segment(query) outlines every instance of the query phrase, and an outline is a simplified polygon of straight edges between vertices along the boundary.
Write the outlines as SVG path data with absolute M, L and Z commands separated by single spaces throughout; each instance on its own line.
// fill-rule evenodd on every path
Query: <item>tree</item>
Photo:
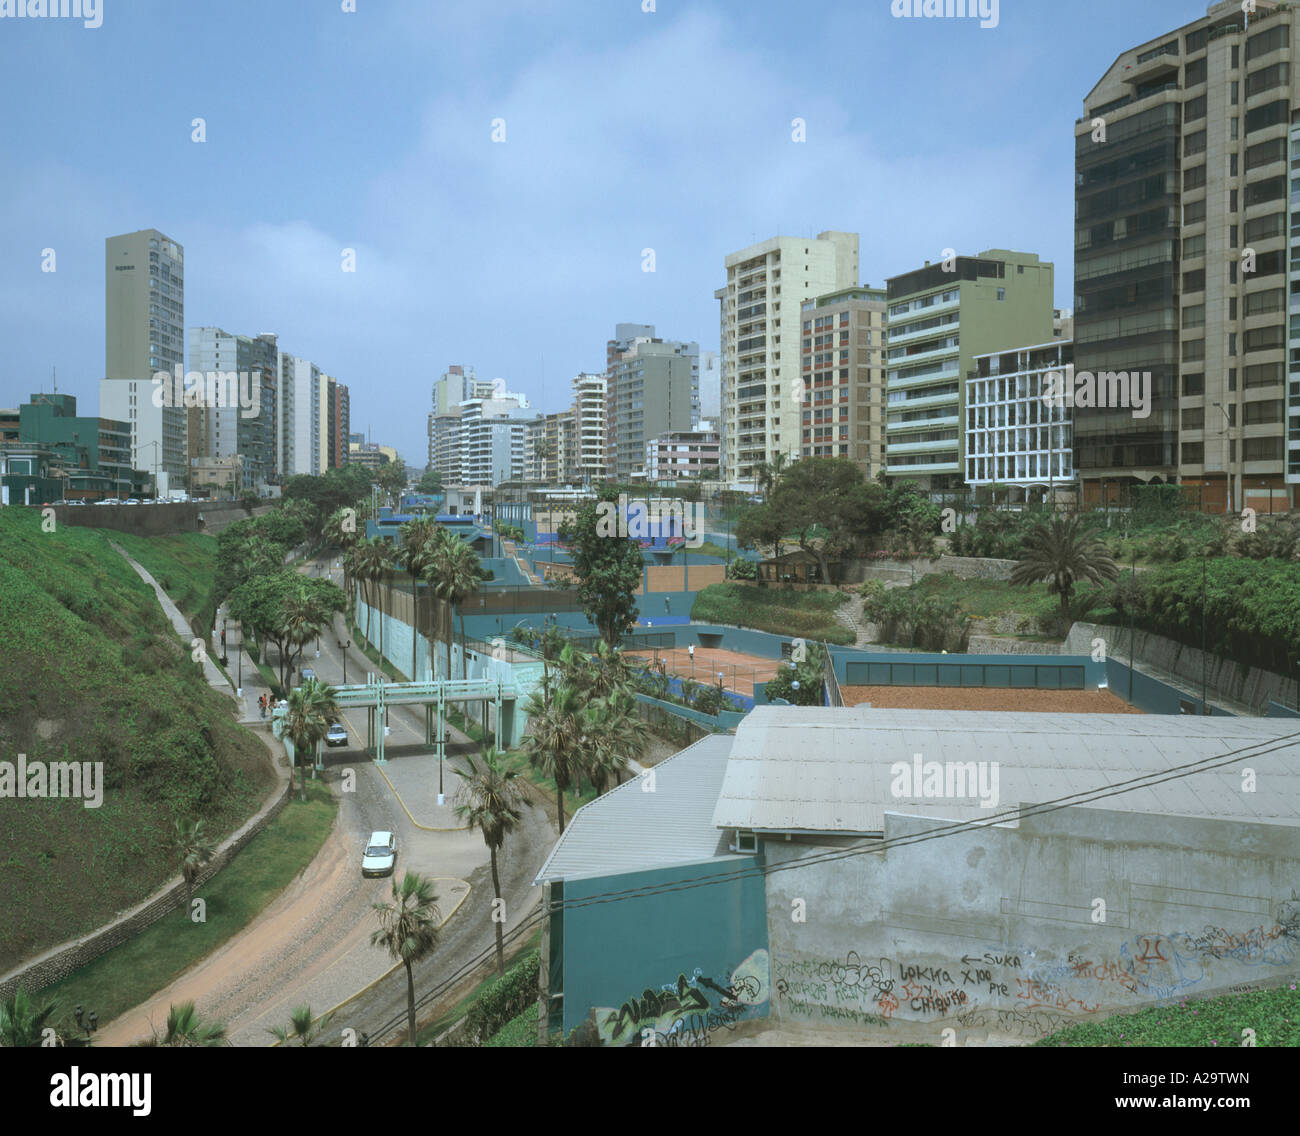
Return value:
M 856 547 L 882 509 L 885 493 L 878 487 L 864 482 L 860 469 L 845 458 L 810 458 L 794 463 L 781 477 L 769 498 L 773 525 L 785 532 L 795 532 L 800 549 L 817 558 L 823 583 L 831 583 L 828 556 L 842 556 Z
M 390 463 L 382 466 L 375 472 L 375 481 L 388 498 L 391 504 L 397 505 L 399 496 L 406 487 L 408 478 L 405 463 L 400 457 L 395 463 Z
M 785 664 L 779 667 L 776 676 L 764 686 L 764 692 L 770 702 L 780 698 L 794 705 L 819 706 L 824 705 L 824 659 L 822 648 L 817 644 L 808 644 L 806 659 L 793 665 Z M 800 684 L 797 690 L 793 687 L 796 681 Z
M 395 961 L 400 961 L 406 969 L 408 997 L 408 1041 L 411 1046 L 416 1046 L 416 1017 L 413 966 L 433 952 L 439 944 L 441 918 L 432 884 L 419 874 L 407 871 L 400 883 L 394 878 L 392 885 L 392 902 L 376 903 L 372 905 L 381 925 L 371 936 L 371 944 L 384 948 Z
M 467 758 L 467 771 L 454 770 L 463 779 L 455 798 L 457 815 L 468 824 L 478 826 L 489 849 L 494 892 L 499 909 L 502 896 L 497 857 L 510 831 L 516 827 L 522 816 L 522 809 L 532 805 L 524 791 L 518 770 L 503 765 L 505 755 L 495 749 L 485 749 L 482 754 L 482 765 L 477 765 L 472 757 Z M 495 925 L 498 974 L 504 976 L 503 920 L 497 918 Z
M 268 1028 L 267 1032 L 272 1034 L 281 1045 L 289 1046 L 296 1043 L 302 1047 L 308 1047 L 328 1030 L 334 1016 L 333 1012 L 328 1013 L 318 1020 L 314 1020 L 310 1005 L 304 1004 L 293 1009 L 288 1025 Z
M 328 579 L 303 576 L 290 569 L 282 568 L 277 571 L 252 578 L 233 592 L 229 598 L 230 615 L 255 631 L 259 638 L 275 643 L 279 652 L 280 680 L 282 689 L 288 686 L 287 672 L 302 646 L 313 637 L 332 613 L 344 610 L 346 601 L 343 592 Z
M 176 818 L 172 839 L 173 852 L 185 884 L 187 918 L 191 907 L 193 888 L 203 866 L 211 861 L 215 851 L 214 845 L 206 836 L 201 819 L 191 821 L 183 818 Z
M 630 760 L 636 760 L 644 753 L 646 738 L 637 710 L 637 700 L 631 690 L 617 690 L 589 704 L 584 714 L 582 768 L 598 794 L 603 794 L 611 776 L 619 784 Z
M 400 531 L 403 543 L 400 553 L 402 564 L 411 578 L 413 603 L 412 660 L 409 676 L 411 681 L 417 681 L 418 647 L 420 620 L 419 581 L 437 560 L 437 542 L 440 533 L 446 532 L 431 518 L 420 518 L 401 524 Z
M 306 800 L 306 772 L 309 754 L 313 754 L 339 712 L 333 688 L 312 679 L 290 692 L 284 730 L 293 742 L 295 761 L 301 768 L 300 800 Z
M 776 507 L 770 502 L 749 505 L 742 510 L 736 526 L 736 536 L 737 546 L 742 549 L 755 549 L 762 553 L 764 549 L 771 549 L 774 556 L 781 556 L 783 538 L 785 534 L 785 521 Z
M 0 1002 L 0 1048 L 33 1048 L 42 1046 L 45 1025 L 57 1009 L 53 1002 L 41 1006 L 34 1002 L 25 989 L 19 987 L 16 992 Z
M 442 476 L 439 471 L 430 467 L 425 471 L 417 485 L 417 491 L 422 494 L 435 495 L 443 492 Z
M 325 526 L 325 537 L 330 544 L 344 552 L 344 591 L 350 602 L 351 598 L 350 578 L 351 564 L 347 555 L 357 544 L 359 540 L 356 509 L 350 506 L 344 506 L 334 511 L 327 520 Z
M 1048 593 L 1060 596 L 1062 632 L 1068 630 L 1070 616 L 1070 598 L 1075 585 L 1083 579 L 1098 585 L 1113 581 L 1119 576 L 1119 569 L 1101 542 L 1081 528 L 1079 516 L 1062 517 L 1055 516 L 1034 526 L 1024 537 L 1022 558 L 1012 571 L 1010 579 L 1013 584 L 1023 585 L 1046 580 Z
M 149 1038 L 135 1044 L 145 1047 L 217 1047 L 229 1045 L 226 1033 L 226 1024 L 218 1022 L 206 1022 L 197 1011 L 193 1000 L 170 1005 L 164 1033 L 160 1036 L 155 1029 Z
M 571 687 L 561 683 L 547 700 L 541 691 L 535 689 L 530 695 L 526 710 L 529 728 L 523 740 L 523 749 L 532 765 L 555 782 L 557 793 L 559 831 L 563 833 L 565 822 L 563 796 L 572 784 L 576 773 L 580 772 L 580 739 L 582 735 L 583 698 Z
M 572 549 L 575 573 L 579 582 L 578 597 L 584 611 L 596 626 L 602 638 L 613 647 L 635 625 L 638 613 L 634 595 L 642 580 L 644 562 L 639 544 L 625 536 L 618 535 L 618 499 L 611 489 L 603 489 L 597 502 L 586 502 L 573 521 L 567 521 L 559 527 L 559 538 Z
M 378 536 L 360 540 L 354 550 L 354 576 L 360 582 L 367 607 L 366 616 L 365 636 L 368 643 L 373 642 L 371 635 L 371 620 L 374 607 L 374 593 L 378 583 L 387 572 L 389 561 L 389 544 Z
M 457 537 L 451 537 L 446 561 L 443 567 L 444 574 L 440 582 L 445 597 L 459 619 L 462 656 L 462 677 L 467 678 L 467 661 L 464 604 L 479 588 L 483 573 L 479 556 L 466 544 Z

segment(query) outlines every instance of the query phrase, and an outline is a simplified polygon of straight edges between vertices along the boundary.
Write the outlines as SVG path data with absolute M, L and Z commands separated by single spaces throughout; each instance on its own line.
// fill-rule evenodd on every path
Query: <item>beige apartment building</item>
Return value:
M 774 237 L 725 257 L 726 285 L 713 293 L 719 303 L 721 350 L 721 392 L 722 480 L 733 488 L 754 486 L 761 463 L 771 463 L 777 454 L 798 457 L 802 447 L 802 410 L 798 402 L 795 381 L 801 376 L 803 303 L 809 299 L 857 286 L 859 275 L 859 236 L 855 233 L 824 231 L 815 238 Z
M 864 286 L 831 293 L 805 302 L 802 306 L 801 377 L 804 392 L 799 453 L 801 457 L 834 457 L 852 460 L 867 478 L 874 478 L 884 468 L 885 408 L 885 334 L 887 302 L 885 289 Z

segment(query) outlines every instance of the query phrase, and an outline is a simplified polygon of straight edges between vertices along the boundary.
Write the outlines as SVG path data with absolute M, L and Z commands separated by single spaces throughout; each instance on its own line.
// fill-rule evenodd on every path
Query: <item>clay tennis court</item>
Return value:
M 631 652 L 628 657 L 643 661 L 653 669 L 657 669 L 660 662 L 665 662 L 667 673 L 709 685 L 715 685 L 721 671 L 724 689 L 752 697 L 755 684 L 761 685 L 774 679 L 780 662 L 722 648 L 702 647 L 697 645 L 693 661 L 686 647 Z
M 842 686 L 842 696 L 847 706 L 869 703 L 876 708 L 903 708 L 1057 713 L 1143 713 L 1108 690 L 1062 690 L 918 686 Z

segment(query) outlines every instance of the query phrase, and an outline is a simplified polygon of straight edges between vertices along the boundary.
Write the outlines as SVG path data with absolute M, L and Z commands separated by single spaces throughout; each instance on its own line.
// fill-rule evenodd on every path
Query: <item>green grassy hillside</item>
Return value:
M 231 700 L 209 688 L 163 615 L 153 594 L 108 542 L 109 533 L 69 526 L 45 534 L 34 510 L 0 509 L 0 760 L 103 761 L 105 790 L 102 808 L 85 808 L 80 800 L 0 799 L 0 972 L 71 936 L 91 930 L 141 899 L 176 872 L 167 842 L 176 815 L 202 817 L 213 837 L 226 835 L 253 812 L 274 781 L 264 744 L 234 723 Z M 190 537 L 154 539 L 141 560 L 160 578 L 195 581 L 196 595 L 210 592 Z

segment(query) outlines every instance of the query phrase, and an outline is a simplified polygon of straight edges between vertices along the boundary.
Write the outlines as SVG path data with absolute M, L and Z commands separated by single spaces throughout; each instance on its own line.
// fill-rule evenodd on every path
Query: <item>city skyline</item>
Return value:
M 1096 4 L 1085 18 L 1004 3 L 995 29 L 967 20 L 895 20 L 887 3 L 832 6 L 794 38 L 786 5 L 666 4 L 508 3 L 447 12 L 270 13 L 241 2 L 201 14 L 148 3 L 105 10 L 98 29 L 66 21 L 6 23 L 0 49 L 9 104 L 40 87 L 42 112 L 5 124 L 6 152 L 16 156 L 0 225 L 0 287 L 11 351 L 0 371 L 0 404 L 15 404 L 58 372 L 60 388 L 93 403 L 103 367 L 101 244 L 108 235 L 157 226 L 187 248 L 186 324 L 273 333 L 351 384 L 355 418 L 418 466 L 426 450 L 422 415 L 431 383 L 452 359 L 527 393 L 542 413 L 567 406 L 574 375 L 598 369 L 610 326 L 626 321 L 657 324 L 661 334 L 716 350 L 716 301 L 725 254 L 775 235 L 809 236 L 828 228 L 862 233 L 861 284 L 875 286 L 948 248 L 969 256 L 986 247 L 1028 248 L 1057 265 L 1056 305 L 1072 307 L 1072 125 L 1095 78 L 1128 45 L 1204 15 L 1204 3 Z M 85 99 L 85 91 L 110 80 L 125 48 L 180 43 L 165 122 L 147 93 L 123 92 L 110 120 Z M 243 58 L 250 42 L 291 61 L 260 79 L 257 101 L 230 87 L 222 60 Z M 860 52 L 828 51 L 856 38 L 875 51 L 873 94 L 862 82 Z M 1069 41 L 1073 50 L 1049 68 L 1034 65 L 1043 43 Z M 967 62 L 913 78 L 916 54 Z M 506 337 L 493 299 L 522 291 L 529 301 L 513 305 Z M 717 103 L 718 90 L 746 90 L 739 110 Z M 642 160 L 609 169 L 609 152 L 642 154 Z M 929 121 L 935 148 L 908 145 Z M 744 193 L 714 170 L 746 171 Z M 652 99 L 638 77 L 652 60 L 656 79 Z M 44 249 L 55 250 L 56 272 L 41 273 Z M 444 40 L 455 70 L 436 66 Z M 997 84 L 970 83 L 971 73 L 998 75 Z M 355 251 L 355 274 L 342 271 L 347 248 Z M 123 153 L 152 155 L 124 166 Z

